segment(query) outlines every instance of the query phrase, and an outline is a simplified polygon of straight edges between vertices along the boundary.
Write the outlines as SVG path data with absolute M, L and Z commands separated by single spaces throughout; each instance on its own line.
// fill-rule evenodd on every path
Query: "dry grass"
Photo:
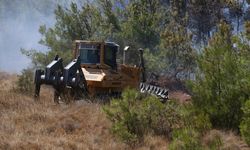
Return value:
M 102 149 L 137 149 L 139 150 L 168 149 L 168 143 L 167 139 L 163 137 L 150 135 L 146 136 L 141 144 L 133 148 L 121 142 L 110 133 L 111 122 L 107 119 L 105 115 L 101 110 L 101 105 L 94 103 L 88 103 L 84 101 L 79 101 L 68 105 L 62 104 L 57 105 L 53 103 L 53 89 L 46 87 L 41 89 L 40 102 L 35 102 L 32 97 L 27 96 L 13 92 L 12 88 L 13 88 L 15 80 L 17 79 L 16 75 L 11 75 L 0 72 L 0 149 L 15 149 L 20 150 L 32 149 L 36 150 L 43 149 Z M 245 150 L 250 149 L 240 139 L 239 137 L 232 133 L 227 133 L 216 130 L 211 130 L 208 134 L 203 137 L 203 144 L 208 145 L 217 135 L 221 138 L 224 146 L 220 149 L 237 149 L 241 149 Z
M 17 79 L 17 75 L 13 74 L 10 74 L 3 72 L 0 71 L 0 91 L 8 91 L 12 89 L 13 89 L 14 85 L 14 83 Z
M 40 102 L 35 102 L 32 97 L 30 97 L 16 93 L 11 90 L 16 79 L 16 75 L 8 75 L 0 73 L 0 149 L 33 149 L 37 150 L 42 149 L 132 149 L 120 141 L 110 133 L 110 128 L 111 124 L 109 120 L 106 119 L 105 115 L 101 110 L 101 105 L 80 101 L 67 105 L 63 104 L 55 105 L 53 102 L 53 93 L 51 88 L 42 88 L 41 93 Z M 134 149 L 167 149 L 167 141 L 163 138 L 154 136 L 147 136 L 143 144 Z
M 239 136 L 235 136 L 237 135 L 232 132 L 228 132 L 230 131 L 225 132 L 218 130 L 212 130 L 206 134 L 203 138 L 203 145 L 208 145 L 215 139 L 220 139 L 222 146 L 219 148 L 222 150 L 250 150 L 250 149 L 245 142 L 241 140 Z

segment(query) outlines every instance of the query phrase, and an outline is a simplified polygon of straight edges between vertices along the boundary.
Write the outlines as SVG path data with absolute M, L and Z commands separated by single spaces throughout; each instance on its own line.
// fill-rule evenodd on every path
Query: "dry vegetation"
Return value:
M 124 144 L 111 134 L 109 128 L 110 130 L 111 123 L 106 118 L 104 113 L 103 113 L 99 104 L 93 104 L 82 101 L 78 101 L 77 103 L 67 105 L 63 104 L 57 105 L 53 104 L 51 88 L 43 88 L 41 91 L 41 95 L 40 102 L 34 102 L 32 98 L 27 96 L 16 93 L 11 90 L 13 86 L 17 76 L 4 73 L 0 73 L 0 145 L 0 149 L 132 149 L 129 146 Z M 134 149 L 167 149 L 167 140 L 161 137 L 151 136 L 147 136 L 143 144 Z
M 100 104 L 89 103 L 82 101 L 67 105 L 63 104 L 57 105 L 54 104 L 52 98 L 53 96 L 52 91 L 49 87 L 42 88 L 40 102 L 35 102 L 31 97 L 16 93 L 12 90 L 14 82 L 17 78 L 16 75 L 11 75 L 4 73 L 0 73 L 0 149 L 138 149 L 142 150 L 147 149 L 167 149 L 168 141 L 164 137 L 148 135 L 144 138 L 144 142 L 133 148 L 125 144 L 120 141 L 110 133 L 111 122 L 107 119 L 101 108 Z M 206 145 L 216 137 L 220 137 L 224 146 L 220 149 L 242 149 L 247 150 L 249 148 L 239 137 L 232 133 L 224 132 L 216 130 L 212 130 L 203 137 L 203 144 Z
M 203 145 L 208 145 L 212 143 L 210 142 L 217 138 L 221 139 L 221 141 L 223 145 L 220 149 L 225 150 L 248 150 L 250 149 L 245 142 L 242 141 L 239 136 L 236 136 L 236 134 L 232 132 L 225 132 L 217 130 L 211 130 L 205 135 L 204 136 L 202 140 L 203 141 Z

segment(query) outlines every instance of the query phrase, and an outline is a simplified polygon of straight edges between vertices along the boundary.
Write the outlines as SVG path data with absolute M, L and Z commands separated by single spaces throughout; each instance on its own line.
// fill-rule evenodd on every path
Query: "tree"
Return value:
M 109 0 L 100 0 L 99 3 L 101 9 L 102 7 L 101 13 L 102 11 L 103 15 L 104 20 L 103 20 L 106 31 L 107 29 L 106 33 L 104 33 L 108 39 L 114 40 L 114 33 L 121 31 L 120 22 L 118 21 L 120 21 L 117 16 L 117 12 L 113 11 L 113 8 L 120 9 L 114 6 L 114 2 L 112 2 Z
M 242 112 L 241 107 L 244 102 L 249 96 L 249 92 L 244 91 L 244 89 L 249 91 L 249 89 L 243 84 L 246 88 L 242 88 L 242 82 L 248 77 L 243 73 L 244 68 L 242 65 L 242 63 L 239 51 L 234 48 L 232 40 L 232 35 L 230 30 L 230 26 L 224 22 L 220 22 L 218 31 L 210 41 L 208 46 L 204 50 L 198 60 L 198 64 L 199 72 L 198 70 L 196 81 L 193 82 L 193 100 L 194 104 L 197 108 L 201 109 L 206 112 L 209 116 L 214 127 L 220 127 L 230 129 L 238 129 L 239 124 L 242 116 Z
M 160 29 L 166 24 L 165 20 L 166 19 L 162 16 L 166 14 L 166 12 L 159 1 L 159 0 L 143 0 L 139 1 L 132 1 L 128 4 L 126 14 L 127 21 L 123 23 L 124 38 L 132 40 L 136 42 L 140 47 L 144 48 L 148 48 L 152 49 L 159 41 L 160 34 L 159 33 Z M 124 32 L 127 31 L 126 33 Z
M 223 3 L 219 1 L 215 0 L 192 0 L 188 3 L 187 10 L 188 8 L 189 23 L 189 27 L 192 31 L 195 36 L 195 40 L 199 42 L 201 42 L 202 41 L 204 45 L 206 45 L 206 41 L 210 38 L 211 34 L 210 33 L 211 31 L 216 25 L 218 23 L 222 16 L 221 15 L 221 9 L 223 5 Z
M 194 71 L 196 61 L 195 63 L 196 52 L 192 46 L 191 41 L 191 37 L 188 33 L 185 27 L 179 24 L 174 21 L 173 21 L 169 23 L 169 24 L 163 32 L 162 31 L 161 37 L 160 54 L 163 58 L 161 62 L 159 63 L 163 63 L 168 65 L 168 66 L 164 71 L 168 72 L 169 76 L 173 78 L 177 79 L 180 74 L 187 76 L 189 72 L 190 73 Z
M 179 24 L 181 24 L 183 26 L 187 27 L 187 20 L 186 22 L 187 16 L 187 6 L 188 2 L 185 0 L 170 0 L 170 4 L 171 12 L 170 11 L 173 20 Z
M 24 54 L 28 55 L 32 60 L 32 62 L 35 62 L 35 67 L 48 65 L 49 60 L 50 62 L 57 53 L 58 55 L 64 59 L 65 63 L 68 63 L 72 58 L 71 52 L 73 41 L 76 40 L 104 39 L 104 37 L 101 30 L 103 19 L 101 15 L 100 11 L 95 5 L 91 4 L 85 4 L 80 10 L 77 5 L 78 4 L 72 3 L 70 8 L 63 8 L 62 6 L 58 5 L 57 9 L 55 10 L 56 20 L 55 26 L 52 28 L 48 28 L 44 25 L 40 26 L 39 32 L 41 33 L 42 37 L 39 43 L 48 47 L 50 50 L 49 52 L 45 53 L 38 52 L 34 50 L 22 50 Z
M 119 35 L 119 39 L 122 39 L 123 43 L 122 45 L 129 45 L 133 48 L 128 53 L 129 62 L 133 63 L 137 63 L 138 61 L 139 56 L 137 50 L 139 48 L 144 48 L 144 49 L 148 48 L 150 52 L 150 54 L 154 51 L 156 50 L 156 46 L 159 44 L 160 40 L 160 32 L 165 26 L 167 24 L 168 18 L 167 10 L 166 9 L 159 0 L 139 0 L 141 1 L 135 0 L 137 1 L 129 1 L 125 7 L 126 8 L 122 8 L 123 14 L 120 18 L 122 18 L 121 23 L 121 31 Z

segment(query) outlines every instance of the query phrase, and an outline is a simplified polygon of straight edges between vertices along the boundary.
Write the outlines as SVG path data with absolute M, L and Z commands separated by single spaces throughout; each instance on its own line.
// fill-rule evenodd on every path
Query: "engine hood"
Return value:
M 99 69 L 83 68 L 82 69 L 82 70 L 87 81 L 103 81 L 104 78 L 106 74 L 101 70 Z

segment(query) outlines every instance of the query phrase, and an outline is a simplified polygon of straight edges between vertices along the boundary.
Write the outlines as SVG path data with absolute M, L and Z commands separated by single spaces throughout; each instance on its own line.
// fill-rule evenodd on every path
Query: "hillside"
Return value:
M 18 76 L 1 72 L 0 75 L 0 141 L 0 149 L 36 149 L 34 150 L 43 149 L 144 149 L 167 149 L 168 143 L 166 138 L 158 136 L 148 135 L 141 144 L 134 147 L 131 147 L 120 141 L 110 132 L 111 122 L 106 117 L 101 108 L 101 104 L 92 103 L 88 103 L 84 101 L 79 101 L 75 103 L 67 105 L 63 104 L 57 105 L 54 104 L 52 98 L 53 97 L 52 90 L 48 87 L 42 87 L 40 102 L 35 102 L 31 97 L 16 93 L 12 89 Z M 241 149 L 245 150 L 250 149 L 243 141 L 232 132 L 224 132 L 216 130 L 212 130 L 203 136 L 203 144 L 209 144 L 210 139 L 218 136 L 221 137 L 224 145 L 222 149 Z M 172 94 L 182 97 L 180 92 L 177 94 Z
M 11 90 L 15 81 L 18 78 L 14 75 L 10 75 L 2 72 L 0 75 L 0 128 L 0 149 L 128 149 L 129 147 L 121 142 L 111 134 L 109 129 L 111 125 L 110 121 L 106 119 L 105 114 L 103 113 L 99 104 L 88 103 L 81 101 L 68 105 L 61 104 L 56 106 L 53 102 L 51 89 L 44 87 L 41 91 L 41 95 L 40 102 L 34 102 L 32 98 L 30 97 L 15 93 Z M 148 136 L 145 140 L 144 144 L 135 149 L 166 149 L 167 142 L 164 138 Z

